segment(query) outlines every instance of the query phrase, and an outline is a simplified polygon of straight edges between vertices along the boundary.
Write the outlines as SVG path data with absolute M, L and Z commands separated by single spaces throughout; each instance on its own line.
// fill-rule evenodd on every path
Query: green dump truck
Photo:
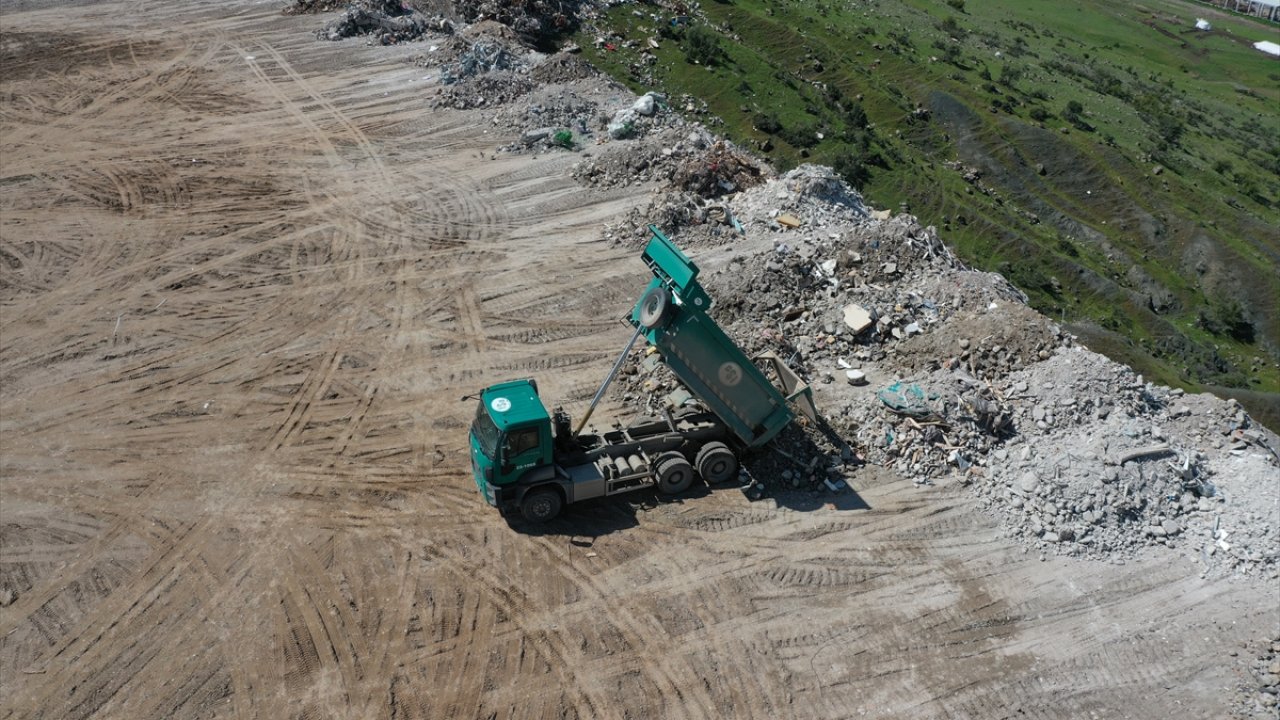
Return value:
M 486 502 L 508 515 L 519 515 L 535 523 L 551 520 L 569 503 L 652 487 L 666 494 L 681 494 L 699 477 L 712 485 L 737 477 L 739 452 L 766 444 L 793 420 L 797 410 L 814 419 L 811 389 L 775 355 L 767 352 L 750 360 L 707 314 L 713 302 L 697 280 L 699 268 L 656 228 L 651 226 L 653 235 L 641 257 L 655 276 L 627 318 L 636 330 L 575 430 L 562 408 L 548 412 L 532 379 L 512 380 L 482 389 L 469 435 L 475 481 Z M 581 433 L 584 425 L 635 343 L 643 335 L 697 401 L 664 408 L 661 417 L 644 417 L 599 434 Z

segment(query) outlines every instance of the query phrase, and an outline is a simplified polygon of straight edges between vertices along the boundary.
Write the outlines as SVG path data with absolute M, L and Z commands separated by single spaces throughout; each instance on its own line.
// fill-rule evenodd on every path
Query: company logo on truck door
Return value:
M 491 401 L 490 406 L 496 412 L 505 412 L 511 410 L 512 404 L 510 400 L 504 397 L 499 397 Z
M 737 385 L 742 380 L 743 374 L 742 368 L 736 363 L 732 362 L 725 362 L 719 366 L 718 373 L 718 379 L 723 385 L 732 387 Z

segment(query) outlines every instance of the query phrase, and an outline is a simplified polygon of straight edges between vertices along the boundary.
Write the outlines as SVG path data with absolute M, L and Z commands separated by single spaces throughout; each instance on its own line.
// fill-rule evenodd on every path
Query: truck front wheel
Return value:
M 528 521 L 538 523 L 544 523 L 553 519 L 559 514 L 563 503 L 558 492 L 551 488 L 542 488 L 527 493 L 521 503 L 521 514 Z
M 726 482 L 735 478 L 737 473 L 739 464 L 737 458 L 727 445 L 719 441 L 707 443 L 699 450 L 696 460 L 698 471 L 706 482 L 713 485 Z
M 657 481 L 659 489 L 664 494 L 673 495 L 681 493 L 688 489 L 692 484 L 694 477 L 693 467 L 683 456 L 675 452 L 665 453 L 657 459 Z

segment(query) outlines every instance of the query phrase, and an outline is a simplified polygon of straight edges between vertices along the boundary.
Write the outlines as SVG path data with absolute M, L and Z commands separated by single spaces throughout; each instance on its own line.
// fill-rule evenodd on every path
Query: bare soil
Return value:
M 628 332 L 618 321 L 646 280 L 634 249 L 600 241 L 600 227 L 642 200 L 635 189 L 585 190 L 570 178 L 577 155 L 494 155 L 515 137 L 491 131 L 493 111 L 429 109 L 423 69 L 406 61 L 418 48 L 315 41 L 316 16 L 283 16 L 275 3 L 5 3 L 0 142 L 0 718 L 473 718 L 1224 717 L 1280 625 L 1275 586 L 1244 579 L 1204 580 L 1191 560 L 1173 552 L 1120 565 L 1028 554 L 957 482 L 923 486 L 871 464 L 855 480 L 857 502 L 793 507 L 716 488 L 669 502 L 645 495 L 580 507 L 539 533 L 511 527 L 481 501 L 468 474 L 464 394 L 505 378 L 535 375 L 544 394 L 580 413 Z

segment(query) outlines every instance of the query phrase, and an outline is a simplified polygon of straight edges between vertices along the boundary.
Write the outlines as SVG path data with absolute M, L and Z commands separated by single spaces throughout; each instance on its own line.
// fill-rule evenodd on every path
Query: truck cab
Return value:
M 504 488 L 510 488 L 541 467 L 553 472 L 553 450 L 550 417 L 538 394 L 536 384 L 531 379 L 521 379 L 490 386 L 481 392 L 474 420 L 471 425 L 470 440 L 474 476 L 481 494 L 490 505 L 501 508 L 517 498 L 505 498 Z

